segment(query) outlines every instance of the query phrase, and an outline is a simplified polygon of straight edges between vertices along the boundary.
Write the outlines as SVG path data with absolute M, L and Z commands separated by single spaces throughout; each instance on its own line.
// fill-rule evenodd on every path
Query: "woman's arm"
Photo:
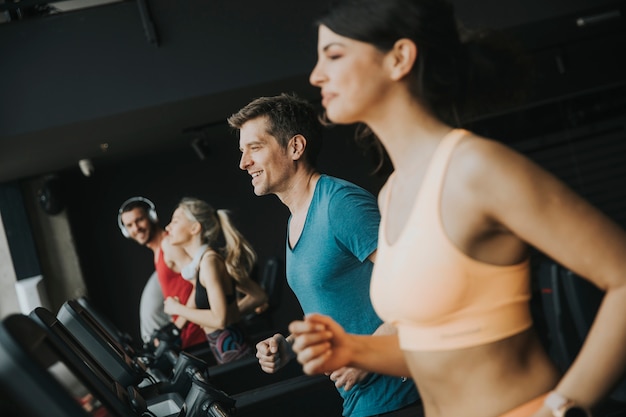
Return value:
M 488 218 L 525 242 L 535 247 L 560 264 L 586 279 L 605 292 L 605 296 L 592 327 L 578 356 L 556 388 L 558 392 L 584 406 L 591 407 L 607 395 L 622 375 L 626 366 L 626 315 L 623 310 L 626 303 L 626 234 L 624 230 L 550 174 L 520 155 L 501 145 L 484 142 L 481 154 L 485 159 L 475 166 L 479 167 L 474 195 L 484 205 L 483 210 Z
M 267 309 L 268 305 L 268 296 L 264 289 L 254 281 L 248 277 L 246 277 L 237 283 L 236 289 L 244 295 L 238 299 L 238 307 L 243 316 L 244 315 L 254 312 L 259 314 Z
M 294 338 L 293 349 L 297 354 L 297 359 L 303 366 L 304 372 L 308 374 L 328 373 L 345 366 L 353 367 L 376 373 L 399 376 L 411 375 L 399 346 L 396 334 L 359 335 L 347 334 L 339 324 L 329 317 L 317 314 L 311 314 L 306 316 L 304 321 L 295 321 L 290 324 L 289 329 Z M 381 333 L 389 329 L 384 328 Z
M 232 278 L 227 274 L 225 266 L 221 257 L 216 254 L 207 253 L 203 257 L 200 263 L 199 270 L 199 276 L 200 282 L 207 290 L 208 298 L 210 309 L 204 309 L 192 308 L 181 304 L 176 300 L 172 298 L 165 299 L 165 313 L 178 315 L 205 328 L 208 332 L 224 328 L 239 319 L 237 310 L 233 315 L 233 309 L 228 306 L 226 299 L 226 293 L 225 288 L 229 283 Z
M 196 308 L 195 303 L 195 284 L 194 287 L 188 298 L 187 303 L 184 305 L 190 309 L 194 309 Z M 185 317 L 179 316 L 178 315 L 174 321 L 174 323 L 178 328 L 182 329 L 184 326 L 188 321 Z

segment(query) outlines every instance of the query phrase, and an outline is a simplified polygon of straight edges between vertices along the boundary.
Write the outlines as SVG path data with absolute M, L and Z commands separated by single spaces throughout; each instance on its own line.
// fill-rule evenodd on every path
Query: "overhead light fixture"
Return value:
M 90 177 L 93 173 L 95 170 L 94 166 L 91 160 L 89 159 L 82 159 L 77 162 L 81 171 L 85 177 Z

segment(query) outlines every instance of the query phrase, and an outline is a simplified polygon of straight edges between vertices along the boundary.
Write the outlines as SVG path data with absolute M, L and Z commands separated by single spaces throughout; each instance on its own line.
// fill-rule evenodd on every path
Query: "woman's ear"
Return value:
M 195 235 L 201 233 L 202 228 L 201 227 L 200 223 L 198 221 L 194 221 L 192 224 L 190 229 L 191 233 Z
M 411 39 L 402 38 L 395 43 L 388 56 L 391 61 L 391 70 L 390 75 L 393 81 L 399 81 L 410 73 L 415 63 L 418 53 L 417 46 Z

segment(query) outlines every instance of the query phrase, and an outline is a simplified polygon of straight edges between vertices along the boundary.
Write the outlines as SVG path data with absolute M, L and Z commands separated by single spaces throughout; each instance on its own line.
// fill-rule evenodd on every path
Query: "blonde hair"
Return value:
M 251 245 L 233 224 L 229 211 L 224 209 L 215 210 L 211 205 L 197 198 L 185 197 L 180 201 L 179 206 L 190 220 L 198 222 L 202 228 L 201 241 L 212 248 L 220 251 L 224 257 L 227 272 L 238 282 L 248 277 L 257 260 L 257 255 Z M 225 246 L 222 248 L 217 248 L 223 235 Z

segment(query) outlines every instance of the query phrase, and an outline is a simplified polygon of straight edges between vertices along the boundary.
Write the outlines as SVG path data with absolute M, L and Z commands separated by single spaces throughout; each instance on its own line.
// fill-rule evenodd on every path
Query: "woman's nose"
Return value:
M 312 71 L 310 75 L 309 80 L 310 84 L 317 87 L 320 87 L 323 80 L 322 73 L 319 61 L 318 61 Z

